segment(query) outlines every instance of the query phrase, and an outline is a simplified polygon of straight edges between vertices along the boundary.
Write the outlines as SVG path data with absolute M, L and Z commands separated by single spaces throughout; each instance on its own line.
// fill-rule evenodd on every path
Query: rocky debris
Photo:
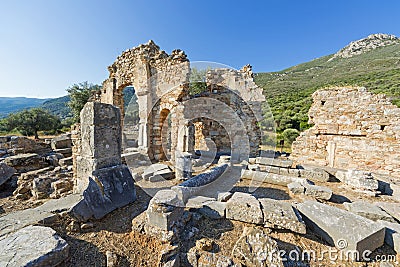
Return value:
M 38 175 L 44 174 L 52 170 L 54 168 L 50 167 L 48 167 L 41 169 L 27 172 L 20 175 L 17 182 L 17 188 L 13 193 L 17 198 L 21 198 L 26 199 L 30 198 L 32 194 L 32 184 L 34 179 L 38 177 L 40 176 Z
M 314 185 L 306 183 L 303 183 L 303 184 L 305 188 L 305 193 L 303 193 L 307 196 L 310 196 L 317 199 L 324 200 L 330 200 L 330 197 L 331 199 L 333 193 L 331 189 L 327 187 Z
M 227 203 L 226 202 L 212 201 L 204 204 L 203 205 L 198 211 L 203 215 L 211 219 L 217 219 L 224 218 L 225 216 L 225 212 Z
M 285 202 L 277 200 L 265 198 L 258 199 L 261 204 L 264 220 L 264 226 L 269 228 L 284 229 L 288 229 L 296 233 L 306 234 L 306 226 L 302 219 L 300 214 L 294 209 L 290 203 Z
M 51 183 L 51 190 L 50 190 L 52 193 L 50 195 L 51 198 L 59 198 L 64 196 L 73 190 L 73 183 L 72 179 L 61 179 Z
M 50 166 L 56 167 L 61 165 L 59 165 L 59 160 L 63 159 L 65 157 L 62 154 L 58 153 L 52 153 L 48 155 L 47 155 L 45 159 L 46 159 L 46 162 L 48 162 Z
M 58 236 L 54 230 L 48 227 L 38 226 L 28 226 L 15 232 L 0 238 L 0 266 L 57 266 L 69 257 L 69 246 L 65 240 Z
M 228 168 L 228 164 L 224 163 L 226 164 L 218 165 L 210 170 L 208 170 L 189 179 L 178 185 L 171 188 L 173 190 L 177 193 L 180 199 L 185 202 L 192 197 L 201 190 L 205 190 L 205 187 L 218 179 Z
M 246 227 L 244 230 L 242 235 L 236 243 L 233 249 L 232 253 L 232 257 L 240 261 L 243 265 L 248 266 L 260 267 L 275 266 L 284 266 L 281 258 L 279 253 L 279 249 L 277 243 L 260 229 L 256 228 L 250 228 Z
M 48 197 L 50 193 L 52 180 L 51 178 L 44 177 L 46 178 L 34 178 L 32 182 L 32 187 L 31 192 L 32 196 L 36 199 L 43 199 Z
M 94 171 L 91 177 L 89 177 L 89 183 L 87 187 L 83 192 L 83 199 L 75 206 L 71 209 L 71 215 L 80 221 L 86 221 L 91 218 L 100 219 L 110 212 L 116 209 L 124 206 L 135 201 L 136 199 L 136 194 L 134 181 L 127 166 L 122 165 L 112 167 L 99 169 Z
M 42 157 L 35 153 L 32 153 L 28 154 L 20 154 L 13 156 L 8 157 L 4 159 L 4 163 L 11 167 L 15 168 L 19 173 L 22 173 L 35 170 L 41 169 L 48 166 L 49 165 Z
M 63 134 L 52 139 L 51 142 L 51 148 L 54 150 L 67 148 L 71 148 L 72 146 L 71 134 Z
M 305 188 L 301 183 L 297 182 L 292 182 L 287 185 L 289 192 L 289 194 L 295 195 L 304 194 L 305 192 Z
M 15 173 L 17 171 L 12 167 L 11 167 L 4 163 L 0 163 L 0 186 L 10 179 Z
M 400 222 L 400 203 L 396 203 L 380 202 L 375 203 L 375 204 L 398 221 Z
M 358 189 L 377 191 L 379 187 L 379 183 L 378 180 L 374 179 L 374 178 L 370 172 L 368 172 L 357 170 L 349 170 L 347 171 L 337 171 L 336 174 L 336 178 L 340 180 L 340 181 Z
M 69 166 L 73 165 L 73 159 L 72 157 L 69 157 L 65 158 L 59 159 L 58 164 L 59 162 L 59 166 L 66 167 L 64 166 Z
M 146 212 L 148 220 L 148 224 L 159 228 L 165 231 L 170 231 L 175 223 L 178 221 L 183 214 L 183 210 L 184 206 L 183 202 L 179 199 L 177 193 L 171 190 L 159 190 L 156 194 L 150 201 L 148 208 Z
M 330 197 L 331 199 L 333 193 L 331 189 L 327 187 L 314 185 L 308 182 L 303 180 L 304 181 L 297 182 L 293 182 L 287 185 L 290 194 L 293 195 L 304 195 L 309 196 L 316 199 L 325 200 L 330 200 Z
M 251 180 L 259 182 L 272 184 L 277 185 L 286 186 L 291 183 L 294 182 L 302 183 L 306 181 L 306 179 L 293 176 L 288 176 L 271 173 L 258 171 L 244 170 L 242 170 L 241 177 L 243 179 Z
M 41 140 L 34 140 L 24 136 L 0 136 L 0 149 L 4 151 L 6 155 L 10 156 L 18 154 L 27 153 L 35 153 L 42 154 L 50 152 L 51 148 L 49 144 L 47 144 Z
M 168 165 L 163 164 L 159 163 L 155 163 L 157 164 L 152 164 L 152 165 L 145 169 L 142 175 L 143 179 L 149 181 L 153 182 L 165 180 L 169 180 L 174 178 L 174 174 Z
M 343 203 L 346 209 L 347 210 L 353 213 L 364 217 L 374 221 L 380 220 L 384 220 L 390 222 L 396 222 L 396 220 L 380 208 L 373 204 L 361 201 L 355 201 L 357 202 L 347 203 L 348 202 Z
M 226 256 L 209 252 L 202 251 L 204 252 L 201 252 L 199 257 L 197 261 L 198 267 L 212 267 L 216 266 L 221 267 L 234 267 L 236 266 L 232 260 L 232 259 Z
M 385 228 L 374 222 L 361 216 L 349 212 L 335 207 L 313 201 L 307 201 L 297 205 L 297 208 L 300 212 L 307 226 L 313 231 L 320 236 L 327 242 L 332 245 L 341 250 L 350 251 L 358 251 L 361 256 L 363 252 L 367 250 L 373 251 L 377 248 L 383 245 L 385 234 Z
M 230 192 L 220 192 L 219 194 L 218 192 L 217 200 L 221 202 L 225 202 L 229 200 L 233 194 Z
M 396 44 L 400 44 L 400 39 L 394 35 L 378 33 L 379 34 L 372 34 L 365 38 L 352 42 L 348 45 L 339 51 L 331 58 L 328 61 L 338 58 L 348 58 L 365 53 L 372 50 L 382 47 Z
M 210 251 L 212 250 L 214 245 L 214 241 L 210 239 L 206 238 L 203 238 L 196 241 L 196 248 L 201 251 Z
M 118 265 L 118 255 L 110 251 L 106 251 L 106 267 L 117 267 Z
M 227 202 L 226 209 L 226 218 L 239 221 L 256 224 L 260 224 L 260 225 L 264 223 L 263 215 L 259 201 L 253 196 L 249 194 L 239 192 L 235 192 L 232 196 Z
M 323 169 L 315 166 L 309 166 L 305 165 L 298 169 L 300 177 L 308 179 L 312 181 L 323 182 L 329 182 L 331 179 L 331 177 L 329 173 Z

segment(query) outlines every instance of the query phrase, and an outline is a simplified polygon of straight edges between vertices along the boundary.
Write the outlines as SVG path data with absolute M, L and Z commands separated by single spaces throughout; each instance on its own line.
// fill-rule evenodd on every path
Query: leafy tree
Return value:
M 45 131 L 54 130 L 58 129 L 61 125 L 59 118 L 51 114 L 47 111 L 41 108 L 33 108 L 28 110 L 24 110 L 10 115 L 5 119 L 2 122 L 3 127 L 8 131 L 16 130 L 20 132 L 21 134 L 29 136 L 30 135 L 34 135 L 37 140 L 38 138 L 38 131 Z
M 189 95 L 194 95 L 199 94 L 206 91 L 207 89 L 206 78 L 206 74 L 208 70 L 209 69 L 204 69 L 200 70 L 196 68 L 191 68 L 191 70 L 189 80 L 190 84 L 189 85 Z
M 88 101 L 93 94 L 101 89 L 101 86 L 92 84 L 86 81 L 81 83 L 72 85 L 72 86 L 65 90 L 68 92 L 70 99 L 68 105 L 71 109 L 73 114 L 74 122 L 79 122 L 80 118 L 80 112 L 84 106 Z
M 290 129 L 286 129 L 282 132 L 282 136 L 285 141 L 289 144 L 291 145 L 296 138 L 300 135 L 300 132 L 296 129 L 288 128 Z

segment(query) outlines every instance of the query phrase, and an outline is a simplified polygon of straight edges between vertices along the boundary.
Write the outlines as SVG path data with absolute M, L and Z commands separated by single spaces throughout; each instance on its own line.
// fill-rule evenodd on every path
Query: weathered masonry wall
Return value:
M 260 88 L 254 83 L 250 64 L 239 70 L 219 69 L 208 71 L 206 78 L 207 90 L 200 95 L 192 96 L 189 91 L 190 63 L 185 53 L 180 50 L 175 50 L 169 55 L 158 47 L 152 40 L 149 43 L 124 51 L 109 68 L 109 78 L 103 82 L 103 88 L 98 98 L 99 102 L 111 104 L 119 107 L 123 116 L 124 112 L 123 89 L 128 86 L 133 86 L 138 99 L 139 113 L 139 121 L 138 146 L 140 150 L 147 153 L 151 160 L 158 161 L 170 158 L 174 161 L 175 152 L 192 152 L 195 147 L 195 122 L 203 121 L 203 130 L 202 134 L 206 134 L 205 138 L 220 137 L 215 139 L 219 150 L 225 151 L 231 149 L 238 155 L 248 154 L 254 155 L 258 152 L 261 139 L 261 134 L 256 121 L 261 119 L 261 104 L 265 99 Z M 202 97 L 218 101 L 211 103 L 191 101 Z M 210 120 L 216 120 L 222 127 L 210 127 Z M 227 126 L 237 126 L 236 129 L 226 129 Z M 229 116 L 228 113 L 235 113 L 235 116 Z M 249 140 L 244 143 L 244 136 Z M 225 137 L 227 132 L 230 137 Z M 219 115 L 213 117 L 213 113 Z M 223 134 L 224 138 L 220 138 Z
M 377 95 L 370 93 L 364 88 L 334 88 L 318 90 L 313 95 L 313 103 L 309 112 L 309 123 L 314 124 L 312 128 L 302 133 L 293 144 L 291 157 L 299 163 L 314 164 L 336 168 L 365 170 L 384 175 L 391 175 L 400 179 L 400 108 L 392 104 L 386 96 L 381 94 Z

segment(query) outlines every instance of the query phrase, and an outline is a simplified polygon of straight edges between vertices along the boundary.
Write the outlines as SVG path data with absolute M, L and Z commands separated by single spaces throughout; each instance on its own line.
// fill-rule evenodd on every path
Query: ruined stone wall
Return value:
M 390 175 L 400 178 L 400 108 L 392 104 L 386 96 L 381 94 L 377 95 L 370 93 L 364 88 L 334 88 L 318 90 L 313 95 L 313 103 L 309 112 L 309 123 L 314 124 L 312 128 L 302 133 L 292 145 L 292 158 L 300 163 L 315 164 L 343 169 L 360 169 L 384 175 Z

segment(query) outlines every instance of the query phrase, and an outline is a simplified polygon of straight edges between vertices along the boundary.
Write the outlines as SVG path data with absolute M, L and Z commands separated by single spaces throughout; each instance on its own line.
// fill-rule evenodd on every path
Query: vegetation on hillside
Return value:
M 34 135 L 37 140 L 38 136 L 38 131 L 50 131 L 54 133 L 59 129 L 61 129 L 62 125 L 60 119 L 56 116 L 51 114 L 47 111 L 43 109 L 39 108 L 32 108 L 15 113 L 11 114 L 6 118 L 0 121 L 0 130 L 10 132 L 18 132 L 22 134 L 27 136 Z
M 40 105 L 46 101 L 47 99 L 30 98 L 22 97 L 0 97 L 0 118 L 3 118 L 14 112 L 17 112 L 21 110 L 36 107 Z
M 279 72 L 265 73 L 259 73 L 255 75 L 255 82 L 264 89 L 264 93 L 275 119 L 277 132 L 283 132 L 285 129 L 292 128 L 302 131 L 310 127 L 308 124 L 308 111 L 312 103 L 311 94 L 318 89 L 330 86 L 340 86 L 349 85 L 366 87 L 370 91 L 376 93 L 384 93 L 392 98 L 393 103 L 400 106 L 400 44 L 383 47 L 349 58 L 338 58 L 328 61 L 333 55 L 325 56 L 284 70 Z

